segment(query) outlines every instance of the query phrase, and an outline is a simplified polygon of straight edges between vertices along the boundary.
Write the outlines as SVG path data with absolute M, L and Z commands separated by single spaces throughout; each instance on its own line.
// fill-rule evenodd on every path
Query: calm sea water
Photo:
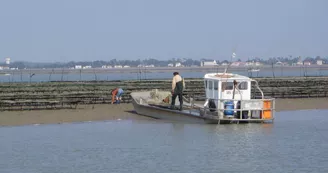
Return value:
M 86 81 L 91 80 L 128 80 L 151 79 L 170 79 L 172 76 L 172 72 L 167 72 L 161 73 L 157 72 L 151 73 L 144 73 L 140 74 L 136 73 L 99 73 L 95 75 L 91 73 L 85 74 L 74 74 L 76 73 L 60 75 L 62 74 L 37 74 L 31 78 L 30 78 L 28 74 L 24 74 L 22 75 L 18 72 L 12 74 L 7 76 L 3 75 L 0 75 L 0 82 L 29 82 L 29 81 L 33 82 L 56 81 L 75 81 L 82 80 Z M 314 69 L 308 68 L 310 69 L 297 69 L 299 68 L 291 69 L 282 69 L 278 68 L 274 70 L 274 77 L 291 76 L 328 76 L 328 70 L 322 70 L 314 68 Z M 271 69 L 264 69 L 259 72 L 255 72 L 249 73 L 245 70 L 246 71 L 228 71 L 230 72 L 252 77 L 272 77 L 273 73 Z M 217 72 L 217 70 L 213 68 L 214 69 L 208 69 L 208 71 L 204 72 L 191 71 L 187 72 L 181 72 L 181 75 L 186 78 L 202 78 L 206 73 L 210 73 Z
M 103 173 L 129 173 L 184 172 L 206 173 L 213 172 L 274 173 L 309 172 L 328 173 L 328 110 L 309 110 L 307 111 L 278 112 L 275 124 L 218 125 L 176 124 L 158 120 L 142 121 L 117 121 L 84 123 L 10 127 L 0 127 L 0 173 L 88 173 L 92 172 Z

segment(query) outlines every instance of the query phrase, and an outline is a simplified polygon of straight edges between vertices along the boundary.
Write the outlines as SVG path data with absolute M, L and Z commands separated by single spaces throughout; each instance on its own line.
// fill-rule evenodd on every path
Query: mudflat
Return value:
M 18 111 L 6 111 L 0 112 L 0 126 L 13 126 L 33 124 L 51 124 L 62 123 L 77 122 L 94 121 L 117 120 L 129 120 L 127 119 L 136 120 L 151 120 L 151 118 L 140 115 L 134 113 L 132 104 L 120 104 L 116 105 L 106 104 L 102 104 L 98 105 L 80 105 L 75 109 L 44 110 Z M 301 110 L 310 109 L 328 109 L 328 98 L 307 98 L 303 99 L 276 99 L 276 112 L 283 111 Z

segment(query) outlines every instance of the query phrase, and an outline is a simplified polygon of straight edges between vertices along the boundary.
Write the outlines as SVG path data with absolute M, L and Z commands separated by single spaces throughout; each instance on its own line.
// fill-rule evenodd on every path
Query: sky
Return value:
M 233 51 L 236 53 L 236 57 L 245 60 L 252 57 L 268 58 L 278 56 L 328 56 L 328 0 L 322 0 L 92 0 L 0 0 L 0 60 L 9 57 L 14 61 L 55 62 L 80 61 L 110 60 L 115 58 L 119 60 L 126 59 L 130 60 L 152 58 L 163 60 L 174 58 L 213 59 L 220 60 L 229 59 Z

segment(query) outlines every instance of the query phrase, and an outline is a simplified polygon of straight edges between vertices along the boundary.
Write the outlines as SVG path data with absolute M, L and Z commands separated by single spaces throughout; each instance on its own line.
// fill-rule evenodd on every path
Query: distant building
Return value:
M 257 61 L 256 62 L 254 61 L 250 62 L 252 61 L 249 61 L 245 63 L 245 66 L 259 66 L 263 65 L 261 62 Z
M 295 64 L 298 65 L 303 65 L 303 62 L 301 61 L 299 61 Z
M 75 65 L 75 69 L 82 69 L 82 65 Z
M 280 61 L 279 61 L 275 63 L 277 64 L 275 65 L 280 65 L 280 66 L 284 64 Z
M 245 66 L 252 66 L 253 64 L 254 63 L 249 61 L 245 63 Z
M 228 66 L 230 64 L 226 62 L 224 62 L 220 64 L 222 65 L 220 66 Z
M 0 66 L 0 70 L 9 70 L 9 67 L 5 66 Z
M 173 63 L 169 63 L 168 66 L 169 67 L 174 67 L 174 64 Z
M 201 61 L 201 66 L 214 66 L 218 65 L 216 61 L 217 60 L 212 60 L 214 61 Z
M 130 68 L 130 66 L 126 65 L 124 66 L 122 67 L 124 68 Z
M 316 61 L 317 65 L 322 65 L 323 64 L 323 60 L 318 60 Z
M 84 66 L 83 69 L 88 69 L 92 68 L 92 66 Z
M 287 66 L 290 65 L 286 62 L 283 62 L 279 61 L 274 65 L 283 66 Z
M 114 68 L 123 68 L 122 65 L 115 65 Z
M 309 61 L 305 61 L 304 60 L 303 65 L 309 65 L 307 66 L 311 65 L 311 62 Z
M 238 61 L 237 62 L 233 62 L 232 61 L 231 66 L 243 66 L 247 63 Z
M 140 64 L 136 67 L 155 67 L 153 64 L 149 65 L 144 65 Z
M 112 66 L 108 65 L 103 65 L 102 68 L 112 68 Z
M 177 62 L 175 65 L 175 67 L 181 67 L 182 66 L 180 62 Z

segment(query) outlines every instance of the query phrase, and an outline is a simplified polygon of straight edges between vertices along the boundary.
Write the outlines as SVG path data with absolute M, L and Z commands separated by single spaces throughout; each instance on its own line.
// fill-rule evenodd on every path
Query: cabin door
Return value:
M 206 88 L 205 92 L 206 90 L 206 98 L 209 99 L 214 99 L 214 101 L 216 105 L 216 107 L 218 106 L 219 92 L 218 90 L 219 82 L 214 80 L 207 80 Z
M 219 89 L 218 91 L 219 85 L 219 81 L 213 81 L 213 97 L 215 100 L 216 107 L 218 107 L 219 103 L 219 99 L 218 101 L 219 97 Z
M 214 97 L 214 93 L 212 92 L 214 92 L 213 88 L 214 90 L 214 85 L 212 80 L 208 80 L 207 85 L 207 91 L 206 95 L 207 93 L 207 98 L 209 98 L 213 99 Z

